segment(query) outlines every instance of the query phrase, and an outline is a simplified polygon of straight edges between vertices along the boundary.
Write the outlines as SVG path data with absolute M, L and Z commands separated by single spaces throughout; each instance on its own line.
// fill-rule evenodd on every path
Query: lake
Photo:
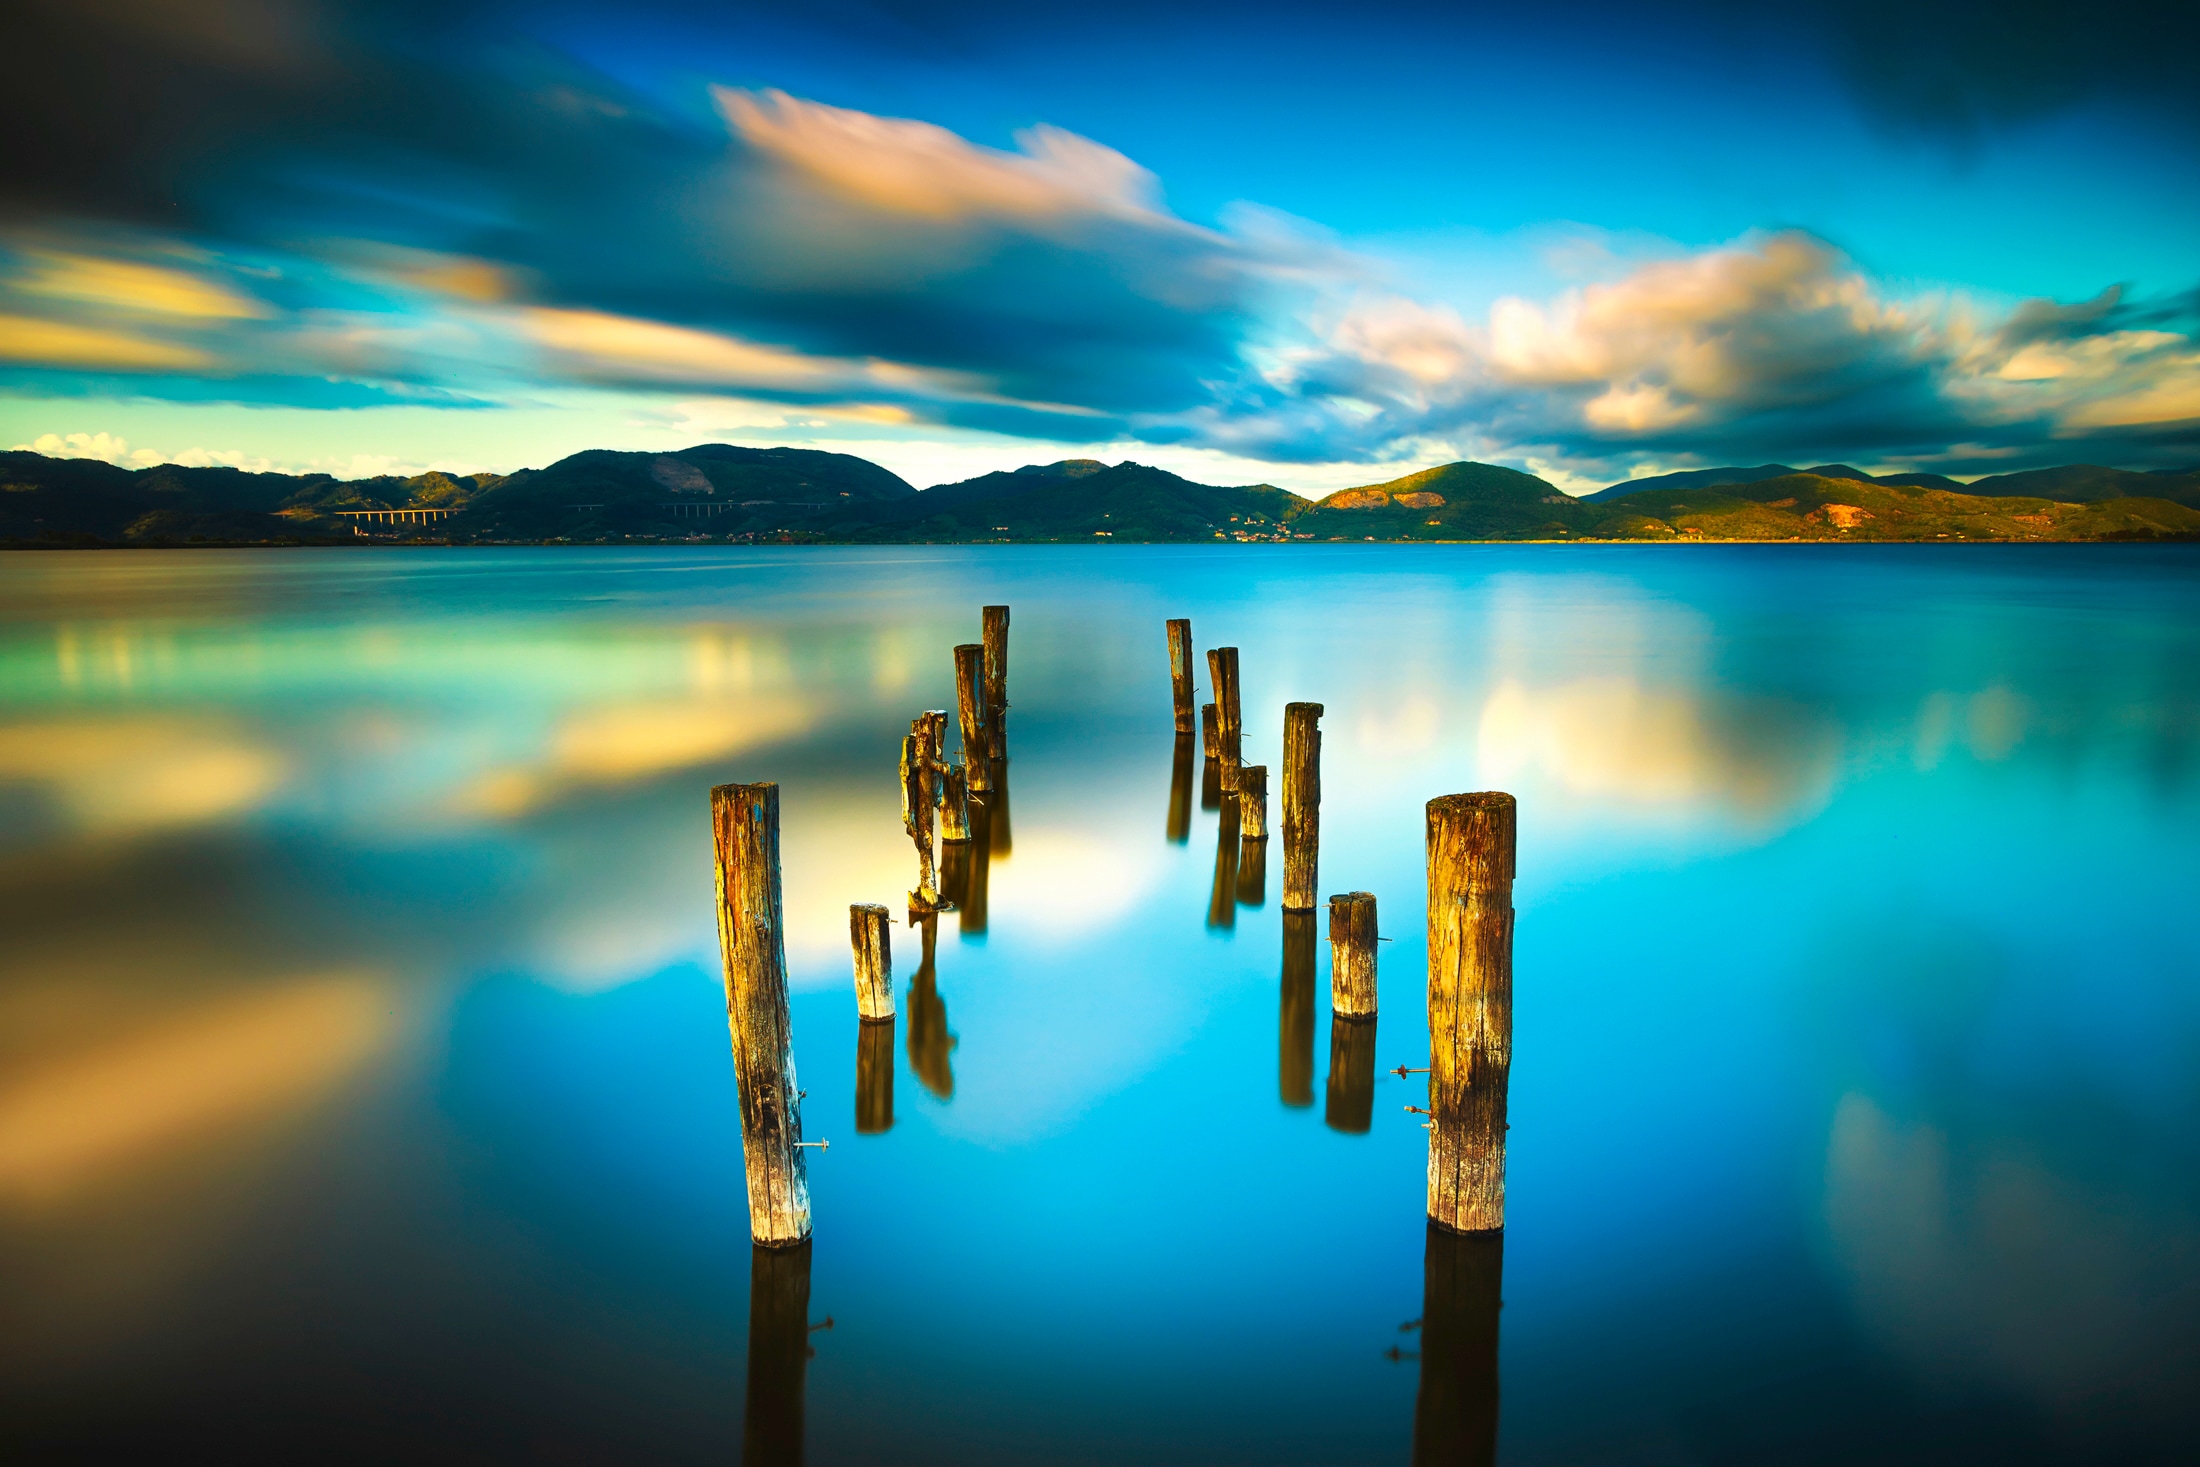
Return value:
M 53 553 L 0 555 L 0 1436 L 13 1461 L 254 1457 L 702 1462 L 801 1450 L 819 1463 L 1407 1463 L 1439 1369 L 1423 1335 L 1495 1337 L 1496 1457 L 1507 1463 L 2184 1461 L 2200 1403 L 2200 547 L 1348 546 Z M 1475 1319 L 1429 1313 L 1422 1076 L 1427 1054 L 1422 807 L 1431 796 L 1493 788 L 1520 800 L 1508 1224 Z M 709 786 L 779 781 L 793 1025 L 815 1220 L 805 1319 L 751 1322 L 752 1259 L 713 903 Z M 1331 1020 L 1326 942 L 1309 977 L 1284 967 L 1280 856 L 1247 862 L 1174 756 L 1164 618 L 1241 651 L 1247 761 L 1279 766 L 1283 704 L 1324 704 L 1321 892 L 1374 892 L 1383 930 L 1374 1039 Z M 912 715 L 954 705 L 952 654 L 993 601 L 1013 606 L 1006 779 L 935 936 L 894 928 L 895 1030 L 865 1032 L 851 982 L 847 905 L 905 902 L 916 860 L 901 826 L 896 761 Z M 1486 1447 L 1423 1424 L 1422 1460 L 1478 1460 Z

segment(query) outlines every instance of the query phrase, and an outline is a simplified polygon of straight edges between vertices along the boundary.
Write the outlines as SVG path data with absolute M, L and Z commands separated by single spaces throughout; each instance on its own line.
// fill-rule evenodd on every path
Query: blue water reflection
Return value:
M 1507 1462 L 2171 1460 L 2200 1424 L 2200 743 L 2200 554 L 2136 547 L 1369 547 L 87 554 L 0 556 L 0 1239 L 11 1296 L 0 1348 L 0 1439 L 26 1459 L 205 1450 L 700 1461 L 741 1453 L 745 1397 L 794 1387 L 809 1462 L 1401 1462 L 1448 1452 L 1423 1375 L 1486 1355 L 1496 1258 L 1428 1249 L 1415 1065 L 1425 1063 L 1420 804 L 1435 793 L 1505 787 L 1522 803 L 1509 1229 L 1503 1244 L 1498 1456 Z M 802 1298 L 752 1270 L 713 920 L 705 792 L 713 781 L 780 780 L 794 1017 L 817 1227 Z M 1325 942 L 1278 907 L 1280 878 L 1170 726 L 1163 618 L 1242 651 L 1248 761 L 1278 767 L 1284 702 L 1325 704 L 1322 891 L 1374 891 L 1385 919 L 1378 1024 L 1331 1024 Z M 1009 786 L 956 872 L 960 910 L 894 934 L 896 1024 L 858 1024 L 846 950 L 849 902 L 900 903 L 915 874 L 894 775 L 910 716 L 954 704 L 951 657 L 987 601 L 1015 606 Z

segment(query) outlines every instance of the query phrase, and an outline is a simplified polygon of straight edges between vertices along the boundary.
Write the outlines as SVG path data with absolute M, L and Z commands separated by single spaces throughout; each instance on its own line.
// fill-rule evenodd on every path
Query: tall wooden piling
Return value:
M 1420 1365 L 1411 1460 L 1415 1467 L 1490 1467 L 1495 1462 L 1499 1415 L 1499 1334 L 1503 1265 L 1503 1233 L 1456 1234 L 1432 1223 L 1425 1238 L 1424 1297 L 1420 1334 Z
M 1330 1055 L 1324 1121 L 1330 1129 L 1349 1134 L 1367 1134 L 1371 1129 L 1376 1049 L 1377 1020 L 1372 1016 L 1360 1018 L 1335 1013 L 1332 1018 Z
M 872 904 L 851 904 L 850 925 L 855 985 L 861 1019 L 867 1021 L 890 1020 L 896 1016 L 891 978 L 890 921 L 888 907 Z
M 889 1018 L 881 1021 L 859 1023 L 857 1067 L 856 1129 L 859 1134 L 883 1134 L 891 1129 L 894 1121 L 895 1021 Z
M 1242 752 L 1242 723 L 1239 684 L 1239 660 L 1237 647 L 1209 649 L 1208 655 L 1210 681 L 1217 711 L 1217 754 L 1221 768 L 1221 787 L 1226 792 L 1235 790 Z
M 1267 770 L 1265 766 L 1241 766 L 1238 775 L 1238 796 L 1241 840 L 1248 842 L 1265 842 L 1268 838 Z
M 1342 1016 L 1373 1018 L 1377 1012 L 1377 944 L 1379 940 L 1376 899 L 1371 893 L 1353 892 L 1331 896 L 1329 904 L 1329 934 L 1332 952 L 1331 1000 L 1333 1011 Z
M 1193 738 L 1187 733 L 1178 733 L 1174 741 L 1170 795 L 1165 836 L 1170 843 L 1183 844 L 1188 842 L 1191 819 L 1192 781 L 1194 758 Z
M 1317 898 L 1320 786 L 1321 703 L 1297 702 L 1285 706 L 1281 803 L 1281 820 L 1284 849 L 1284 889 L 1282 905 L 1286 911 L 1313 911 Z
M 792 1248 L 753 1248 L 748 1361 L 741 1461 L 751 1467 L 799 1467 L 803 1459 L 806 1363 L 811 1352 L 808 1323 L 811 1262 L 811 1246 L 806 1239 Z
M 729 1024 L 737 1079 L 753 1242 L 766 1247 L 788 1247 L 808 1239 L 811 1223 L 795 1067 L 792 1054 L 779 864 L 779 789 L 775 783 L 717 785 L 711 792 L 719 923 Z
M 1166 622 L 1172 687 L 1174 729 L 1180 736 L 1195 732 L 1193 651 L 1190 620 L 1186 619 L 1171 619 Z
M 1008 756 L 1004 717 L 1008 708 L 1008 641 L 1010 609 L 1006 604 L 982 607 L 982 645 L 984 649 L 984 676 L 985 716 L 989 757 L 1004 762 Z
M 1427 805 L 1429 1017 L 1431 1044 L 1428 1210 L 1433 1223 L 1457 1233 L 1492 1232 L 1504 1226 L 1504 1180 L 1511 1031 L 1513 914 L 1511 900 L 1516 844 L 1516 800 L 1504 792 L 1442 796 Z
M 1282 917 L 1282 969 L 1279 1008 L 1279 1098 L 1285 1106 L 1297 1108 L 1312 1105 L 1315 949 L 1315 922 L 1311 913 L 1283 912 Z
M 962 741 L 963 763 L 967 771 L 968 789 L 983 794 L 990 786 L 988 765 L 990 760 L 985 719 L 984 647 L 980 644 L 961 644 L 954 649 L 957 678 L 958 711 Z

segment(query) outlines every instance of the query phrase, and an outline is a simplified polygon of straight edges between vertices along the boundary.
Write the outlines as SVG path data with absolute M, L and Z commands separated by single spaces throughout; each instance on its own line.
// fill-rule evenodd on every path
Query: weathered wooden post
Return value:
M 1371 893 L 1355 892 L 1331 896 L 1329 904 L 1329 934 L 1332 951 L 1332 1009 L 1341 1016 L 1373 1018 L 1377 1012 L 1377 943 L 1379 938 L 1376 899 Z
M 1219 759 L 1221 750 L 1219 716 L 1217 705 L 1211 703 L 1200 706 L 1201 732 L 1204 758 Z
M 990 754 L 987 743 L 984 713 L 984 649 L 982 644 L 961 644 L 954 649 L 957 677 L 958 709 L 961 730 L 963 759 L 970 791 L 983 794 L 990 787 L 989 768 Z
M 1004 762 L 1008 756 L 1004 717 L 1009 706 L 1007 694 L 1010 609 L 1006 604 L 982 607 L 982 643 L 984 650 L 984 669 L 985 717 L 989 757 Z
M 1180 736 L 1194 732 L 1194 681 L 1191 625 L 1189 619 L 1171 619 L 1166 622 L 1172 686 L 1174 729 Z
M 811 1263 L 811 1246 L 807 1240 L 785 1249 L 760 1246 L 753 1248 L 746 1400 L 744 1413 L 742 1463 L 759 1467 L 800 1467 L 803 1458 L 806 1361 L 810 1354 L 808 1318 Z
M 1285 707 L 1281 818 L 1284 852 L 1284 890 L 1282 904 L 1285 911 L 1313 911 L 1317 897 L 1320 787 L 1320 718 L 1324 710 L 1320 703 L 1294 702 Z
M 1265 766 L 1242 766 L 1239 770 L 1238 795 L 1241 840 L 1248 842 L 1266 842 L 1268 834 L 1267 770 Z
M 1187 844 L 1190 829 L 1193 758 L 1193 740 L 1189 733 L 1179 733 L 1174 740 L 1171 787 L 1165 836 L 1170 843 Z
M 850 925 L 855 985 L 861 1019 L 867 1021 L 890 1020 L 896 1017 L 891 983 L 890 920 L 888 909 L 881 904 L 851 904 Z
M 1221 813 L 1218 823 L 1214 878 L 1206 924 L 1209 929 L 1222 930 L 1234 929 L 1235 923 L 1237 879 L 1240 854 L 1239 820 L 1235 810 L 1235 796 L 1224 795 L 1221 800 Z
M 1435 1225 L 1460 1233 L 1495 1232 L 1504 1226 L 1504 1179 L 1511 1033 L 1513 908 L 1517 806 L 1510 793 L 1475 793 L 1440 797 L 1427 804 L 1429 1017 L 1431 1041 L 1428 1211 Z
M 1424 1304 L 1420 1333 L 1420 1368 L 1411 1459 L 1415 1467 L 1490 1467 L 1495 1462 L 1499 1413 L 1499 1333 L 1503 1264 L 1503 1233 L 1456 1234 L 1432 1222 L 1427 1230 L 1424 1265 Z
M 935 964 L 937 917 L 928 913 L 917 920 L 921 937 L 921 962 L 912 977 L 907 1006 L 910 1021 L 907 1048 L 911 1068 L 925 1088 L 942 1101 L 953 1098 L 953 1080 L 950 1055 L 958 1040 L 948 1029 L 944 1002 L 938 993 Z
M 1242 723 L 1240 702 L 1238 648 L 1212 648 L 1208 653 L 1210 676 L 1217 709 L 1219 759 L 1221 767 L 1221 787 L 1226 792 L 1235 790 L 1242 751 Z
M 1334 1013 L 1332 1020 L 1330 1057 L 1324 1122 L 1332 1129 L 1349 1134 L 1366 1134 L 1371 1128 L 1375 1064 L 1377 1021 L 1373 1016 L 1361 1018 Z
M 880 1134 L 890 1131 L 893 1124 L 895 1020 L 889 1019 L 859 1022 L 857 1069 L 856 1129 L 859 1134 Z
M 1283 952 L 1279 1018 L 1279 1098 L 1286 1107 L 1306 1107 L 1312 1104 L 1315 925 L 1312 913 L 1282 913 Z
M 943 843 L 959 844 L 968 842 L 971 838 L 968 811 L 968 790 L 965 769 L 961 764 L 949 765 L 941 783 L 940 835 Z M 943 883 L 942 892 L 948 892 L 948 887 Z
M 1202 742 L 1204 751 L 1201 769 L 1201 810 L 1219 810 L 1221 792 L 1219 756 L 1219 729 L 1216 706 L 1212 704 L 1204 704 L 1201 709 Z
M 912 719 L 911 732 L 903 741 L 900 766 L 902 805 L 905 827 L 920 856 L 919 885 L 909 895 L 912 910 L 928 910 L 941 901 L 935 847 L 939 824 L 938 807 L 941 803 L 942 766 L 940 757 L 946 716 L 943 710 L 930 710 Z
M 779 864 L 779 789 L 775 783 L 717 785 L 711 792 L 719 923 L 729 1023 L 738 1085 L 752 1240 L 765 1247 L 789 1247 L 809 1238 L 811 1225 L 795 1068 L 792 1055 Z

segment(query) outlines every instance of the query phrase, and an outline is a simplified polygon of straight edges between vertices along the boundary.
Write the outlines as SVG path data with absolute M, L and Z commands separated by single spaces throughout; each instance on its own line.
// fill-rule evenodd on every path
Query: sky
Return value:
M 1670 469 L 1775 461 L 1978 475 L 2066 462 L 2172 469 L 2200 464 L 2200 93 L 2184 70 L 2200 32 L 2191 5 L 2044 0 L 1688 5 L 1018 5 L 931 0 L 471 2 L 467 0 L 17 0 L 0 12 L 0 53 L 14 58 L 0 128 L 0 445 L 110 459 L 338 473 L 513 471 L 592 447 L 664 451 L 712 440 L 860 453 L 921 486 L 1064 456 L 1139 460 L 1202 479 L 1324 492 L 1464 458 L 1528 469 L 1575 493 Z

